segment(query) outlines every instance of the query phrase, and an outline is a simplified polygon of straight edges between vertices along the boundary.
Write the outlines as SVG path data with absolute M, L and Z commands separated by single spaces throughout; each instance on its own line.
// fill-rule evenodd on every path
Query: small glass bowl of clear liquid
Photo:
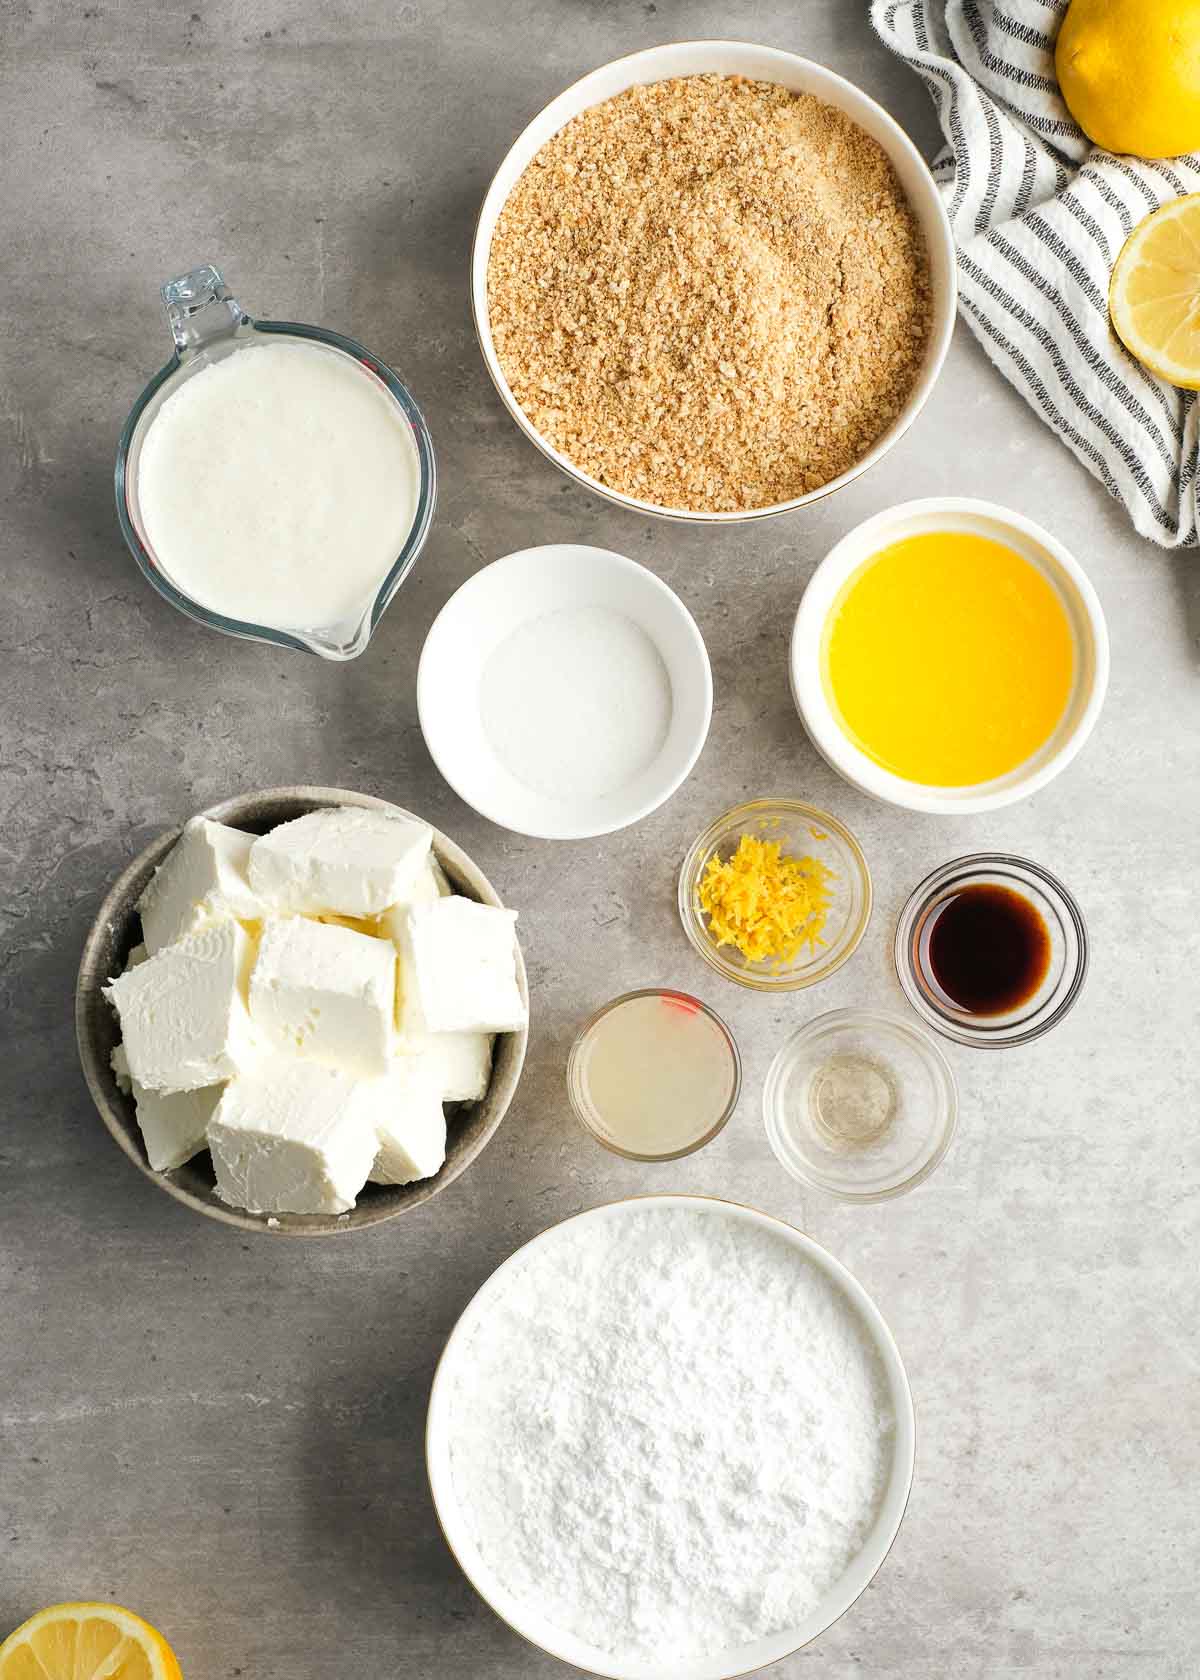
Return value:
M 780 1049 L 766 1077 L 763 1102 L 767 1138 L 780 1164 L 798 1181 L 846 1201 L 873 1202 L 900 1195 L 924 1181 L 944 1158 L 956 1129 L 958 1104 L 956 1081 L 947 1059 L 933 1038 L 903 1016 L 882 1010 L 838 1009 L 816 1018 L 795 1032 Z
M 735 1041 L 722 1019 L 700 1000 L 688 994 L 661 987 L 627 993 L 609 1002 L 586 1022 L 572 1046 L 567 1067 L 568 1094 L 575 1115 L 596 1140 L 615 1153 L 637 1161 L 672 1161 L 701 1148 L 720 1132 L 736 1108 L 741 1086 L 741 1060 Z

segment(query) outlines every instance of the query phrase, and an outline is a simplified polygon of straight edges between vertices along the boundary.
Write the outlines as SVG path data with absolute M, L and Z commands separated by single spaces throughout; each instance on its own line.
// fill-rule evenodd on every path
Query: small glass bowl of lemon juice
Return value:
M 697 997 L 665 988 L 650 988 L 627 993 L 609 1002 L 587 1021 L 572 1046 L 567 1067 L 568 1094 L 575 1115 L 598 1142 L 619 1155 L 638 1161 L 672 1161 L 701 1148 L 720 1132 L 737 1106 L 741 1085 L 741 1060 L 735 1041 L 722 1019 Z

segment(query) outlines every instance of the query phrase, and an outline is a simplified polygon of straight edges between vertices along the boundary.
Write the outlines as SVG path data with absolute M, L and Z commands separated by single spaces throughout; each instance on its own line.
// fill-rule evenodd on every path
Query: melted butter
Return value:
M 966 532 L 927 532 L 890 545 L 865 561 L 845 583 L 827 618 L 822 645 L 822 674 L 827 697 L 841 728 L 875 763 L 909 780 L 931 786 L 968 786 L 1004 775 L 1032 756 L 1052 736 L 1069 703 L 1075 675 L 1075 639 L 1058 593 L 1038 568 L 1008 546 Z

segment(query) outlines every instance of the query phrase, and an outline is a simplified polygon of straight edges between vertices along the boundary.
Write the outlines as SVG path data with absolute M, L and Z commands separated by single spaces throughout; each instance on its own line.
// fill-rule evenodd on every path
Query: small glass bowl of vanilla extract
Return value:
M 931 874 L 913 891 L 898 920 L 894 956 L 901 986 L 917 1012 L 940 1033 L 962 1044 L 1000 1048 L 1031 1042 L 1058 1023 L 1078 998 L 1088 967 L 1088 937 L 1081 910 L 1066 886 L 1041 865 L 1013 855 L 984 853 L 954 859 Z

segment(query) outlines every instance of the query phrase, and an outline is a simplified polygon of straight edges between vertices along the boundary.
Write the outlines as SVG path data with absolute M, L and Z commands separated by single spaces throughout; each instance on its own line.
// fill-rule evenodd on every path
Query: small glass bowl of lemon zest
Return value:
M 833 814 L 801 800 L 784 797 L 748 800 L 722 813 L 697 836 L 684 857 L 677 882 L 677 908 L 684 933 L 696 954 L 722 978 L 755 991 L 776 992 L 807 988 L 835 973 L 857 949 L 869 922 L 873 898 L 868 864 L 854 835 Z M 828 873 L 822 877 L 823 920 L 812 929 L 815 938 L 805 939 L 803 926 L 793 922 L 791 930 L 797 949 L 791 962 L 781 956 L 750 960 L 733 941 L 719 946 L 711 916 L 702 903 L 702 892 L 712 859 L 731 860 L 746 833 L 767 843 L 779 842 L 781 852 L 794 863 L 811 856 Z M 819 884 L 810 877 L 810 891 Z
M 749 833 L 742 833 L 736 849 L 725 862 L 716 852 L 709 858 L 699 889 L 699 905 L 708 918 L 708 930 L 718 947 L 732 944 L 749 963 L 770 963 L 774 973 L 791 964 L 805 947 L 815 950 L 827 943 L 822 936 L 831 900 L 830 883 L 837 877 L 827 866 L 812 856 L 794 857 L 783 852 L 784 841 L 765 841 Z

